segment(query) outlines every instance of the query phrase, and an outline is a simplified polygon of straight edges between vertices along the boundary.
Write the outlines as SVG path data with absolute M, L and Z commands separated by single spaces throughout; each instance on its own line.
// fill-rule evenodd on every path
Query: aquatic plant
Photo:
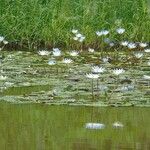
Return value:
M 150 76 L 148 75 L 143 75 L 143 78 L 148 81 L 148 87 L 150 87 Z
M 123 28 L 120 28 L 116 29 L 116 32 L 119 34 L 123 34 L 125 31 L 125 29 Z
M 0 78 L 0 80 L 6 80 L 7 78 L 7 76 L 5 76 L 1 75 Z
M 134 49 L 138 46 L 134 43 L 128 43 L 127 47 L 130 49 Z
M 73 62 L 73 60 L 69 58 L 64 58 L 62 62 L 66 64 L 69 64 Z
M 97 66 L 93 66 L 91 71 L 93 72 L 91 73 L 103 73 L 105 70 L 105 68 Z
M 74 57 L 79 55 L 79 52 L 74 50 L 69 53 L 69 54 Z
M 142 58 L 143 54 L 142 52 L 137 52 L 133 54 L 135 55 L 134 56 L 139 59 Z
M 93 53 L 95 50 L 92 48 L 88 48 L 88 52 Z
M 150 53 L 150 49 L 145 49 L 144 52 L 149 53 Z
M 74 34 L 77 34 L 78 32 L 78 30 L 74 29 L 73 28 L 71 32 Z
M 47 56 L 51 53 L 50 52 L 45 50 L 42 50 L 38 51 L 38 54 L 42 56 Z
M 148 46 L 148 44 L 146 43 L 139 43 L 139 46 L 142 48 L 144 48 Z
M 86 74 L 86 77 L 90 79 L 91 79 L 92 83 L 91 82 L 92 92 L 92 96 L 94 99 L 94 82 L 93 84 L 94 79 L 98 79 L 99 77 L 99 75 L 98 74 L 88 73 L 90 74 Z
M 54 57 L 58 57 L 61 56 L 61 50 L 58 48 L 53 48 L 53 49 L 52 53 Z
M 122 69 L 115 68 L 117 69 L 113 69 L 113 74 L 117 75 L 117 76 L 125 72 L 125 70 L 121 68 Z
M 123 41 L 119 43 L 121 44 L 120 45 L 124 46 L 128 46 L 129 42 L 127 41 Z
M 109 34 L 109 31 L 107 30 L 103 30 L 99 31 L 96 31 L 96 35 L 99 36 L 105 35 L 104 36 Z
M 49 60 L 48 63 L 48 65 L 55 65 L 56 64 L 56 60 Z

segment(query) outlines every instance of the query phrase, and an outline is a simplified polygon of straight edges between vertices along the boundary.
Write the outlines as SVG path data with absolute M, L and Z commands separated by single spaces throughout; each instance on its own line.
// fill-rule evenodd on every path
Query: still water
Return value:
M 0 150 L 104 150 L 120 150 L 124 149 L 141 150 L 150 150 L 150 117 L 149 119 L 150 109 L 148 108 L 140 108 L 136 107 L 124 108 L 115 108 L 111 107 L 103 108 L 98 107 L 60 106 L 53 106 L 42 104 L 12 104 L 1 102 L 0 105 Z M 104 129 L 95 130 L 85 128 L 85 124 L 89 122 L 97 122 L 102 123 L 106 125 Z M 120 121 L 125 126 L 122 128 L 113 128 L 112 125 L 115 121 Z

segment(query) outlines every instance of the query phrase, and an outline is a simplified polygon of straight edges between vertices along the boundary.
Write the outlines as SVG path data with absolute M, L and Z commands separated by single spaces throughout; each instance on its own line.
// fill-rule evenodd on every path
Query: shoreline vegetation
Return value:
M 20 0 L 16 1 L 10 0 L 2 0 L 0 3 L 0 22 L 1 26 L 0 31 L 1 36 L 5 37 L 9 42 L 5 47 L 7 49 L 25 49 L 36 50 L 40 48 L 45 48 L 50 49 L 54 47 L 64 48 L 83 49 L 87 49 L 88 47 L 92 47 L 96 49 L 103 49 L 105 45 L 103 43 L 103 39 L 97 37 L 96 32 L 100 30 L 109 30 L 108 38 L 117 43 L 121 40 L 125 40 L 135 42 L 150 42 L 150 20 L 149 5 L 147 0 L 126 0 L 122 1 L 118 0 L 102 0 L 86 1 L 82 0 L 80 1 L 76 0 L 72 1 L 68 0 L 48 0 L 44 1 L 38 0 L 26 1 Z M 85 36 L 85 40 L 83 42 L 79 42 L 75 41 L 72 37 L 72 29 L 76 29 Z M 116 29 L 121 27 L 127 30 L 126 32 L 121 38 L 115 33 Z

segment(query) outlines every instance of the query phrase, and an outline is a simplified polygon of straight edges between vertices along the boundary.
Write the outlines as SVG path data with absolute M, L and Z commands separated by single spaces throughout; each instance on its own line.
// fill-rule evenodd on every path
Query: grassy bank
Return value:
M 113 33 L 117 27 L 122 27 L 126 29 L 126 34 L 122 37 L 125 39 L 135 41 L 150 41 L 150 18 L 148 8 L 148 4 L 147 0 L 92 0 L 94 1 L 86 0 L 25 0 L 27 1 L 21 0 L 0 0 L 0 34 L 5 37 L 10 41 L 15 41 L 21 44 L 24 44 L 28 46 L 37 47 L 41 45 L 52 47 L 53 46 L 60 46 L 64 47 L 79 44 L 72 41 L 72 35 L 71 31 L 73 28 L 77 29 L 86 36 L 85 45 L 90 45 L 99 44 L 95 32 L 98 30 L 106 29 L 111 31 L 108 37 L 114 40 L 117 39 L 117 35 Z

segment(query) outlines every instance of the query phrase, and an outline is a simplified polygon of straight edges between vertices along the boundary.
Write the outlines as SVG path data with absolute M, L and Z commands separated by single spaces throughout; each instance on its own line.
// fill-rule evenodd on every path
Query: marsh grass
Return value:
M 149 8 L 147 0 L 95 0 L 91 1 L 79 0 L 26 0 L 27 1 L 21 0 L 14 1 L 12 0 L 0 0 L 0 34 L 6 37 L 10 41 L 14 42 L 20 45 L 25 45 L 29 48 L 36 48 L 40 46 L 47 47 L 59 46 L 60 47 L 78 47 L 80 44 L 72 40 L 72 36 L 71 31 L 73 28 L 77 29 L 83 33 L 86 37 L 85 41 L 81 46 L 85 45 L 90 46 L 100 46 L 100 40 L 96 36 L 95 31 L 103 29 L 107 29 L 111 31 L 110 35 L 109 35 L 112 39 L 119 40 L 117 35 L 114 32 L 117 27 L 122 27 L 126 29 L 127 33 L 123 35 L 122 39 L 127 39 L 135 41 L 150 41 L 150 35 L 147 33 L 150 33 L 150 20 L 148 8 Z

